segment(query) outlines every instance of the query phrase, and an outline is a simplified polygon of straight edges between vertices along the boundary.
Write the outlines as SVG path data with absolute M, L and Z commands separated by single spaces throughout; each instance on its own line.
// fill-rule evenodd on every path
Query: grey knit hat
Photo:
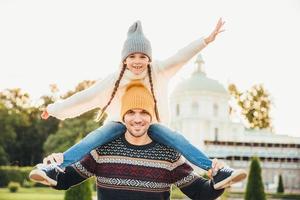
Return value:
M 125 42 L 124 43 L 122 51 L 122 61 L 124 61 L 130 54 L 135 53 L 142 53 L 148 56 L 151 62 L 152 58 L 152 50 L 150 42 L 145 36 L 143 33 L 142 28 L 141 22 L 139 20 L 134 23 L 134 24 L 130 26 L 127 34 L 127 38 Z

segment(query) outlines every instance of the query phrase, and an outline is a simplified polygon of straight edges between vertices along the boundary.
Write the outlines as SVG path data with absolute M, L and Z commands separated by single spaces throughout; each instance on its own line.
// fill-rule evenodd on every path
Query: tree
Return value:
M 249 175 L 248 177 L 247 188 L 246 186 L 245 200 L 266 200 L 266 196 L 264 191 L 264 187 L 261 174 L 261 170 L 259 158 L 255 157 L 253 157 L 251 162 Z
M 7 108 L 13 109 L 16 110 L 22 110 L 30 106 L 30 99 L 29 94 L 23 91 L 19 88 L 16 88 L 12 89 L 7 89 L 1 92 L 0 94 L 0 98 L 1 102 L 3 102 Z
M 30 122 L 28 116 L 28 109 L 30 100 L 29 99 L 29 95 L 18 88 L 14 89 L 7 89 L 0 93 L 0 101 L 3 106 L 0 118 L 4 121 L 1 124 L 1 132 L 6 136 L 2 136 L 5 142 L 3 142 L 3 148 L 7 155 L 10 164 L 14 164 L 19 165 L 20 161 L 19 157 L 21 153 L 20 137 L 24 136 L 24 132 L 26 132 L 26 129 L 30 126 Z
M 41 161 L 43 154 L 43 144 L 48 136 L 49 135 L 57 130 L 58 125 L 58 121 L 55 119 L 50 120 L 50 123 L 45 123 L 40 117 L 40 110 L 36 107 L 32 107 L 30 97 L 28 94 L 17 88 L 18 89 L 7 89 L 1 92 L 0 93 L 0 144 L 2 148 L 1 153 L 3 156 L 0 162 L 2 164 L 18 165 L 22 166 L 29 165 L 33 165 Z
M 56 100 L 56 95 L 59 90 L 55 84 L 49 86 L 51 87 L 52 96 L 42 96 L 40 99 L 40 107 L 33 106 L 29 94 L 23 91 L 19 88 L 11 89 L 6 89 L 0 92 L 0 165 L 20 165 L 18 166 L 33 165 L 40 162 L 44 155 L 43 146 L 47 138 L 58 131 L 59 126 L 64 127 L 60 132 L 65 132 L 61 135 L 69 135 L 74 140 L 70 140 L 68 144 L 64 143 L 60 149 L 64 150 L 68 147 L 72 146 L 78 137 L 82 137 L 93 129 L 97 127 L 93 121 L 87 119 L 93 119 L 94 113 L 89 113 L 82 118 L 64 123 L 61 122 L 57 119 L 52 117 L 45 121 L 40 118 L 41 111 L 49 104 Z M 75 89 L 75 91 L 71 91 L 65 95 L 67 97 L 92 85 L 96 81 L 82 81 Z M 60 139 L 61 134 L 59 134 L 56 140 Z M 81 122 L 83 126 L 78 126 L 75 124 L 80 124 Z M 54 137 L 49 137 L 50 142 Z M 74 130 L 73 126 L 78 128 Z M 51 151 L 55 148 L 52 144 L 53 147 Z
M 277 193 L 284 193 L 284 188 L 283 183 L 282 176 L 280 173 L 279 177 L 279 181 L 277 189 Z
M 23 135 L 21 136 L 20 137 L 20 144 L 22 148 L 24 150 L 21 155 L 22 165 L 33 165 L 37 163 L 41 162 L 42 159 L 44 155 L 43 149 L 43 145 L 46 140 L 48 136 L 56 132 L 58 128 L 59 121 L 57 119 L 53 118 L 46 121 L 41 119 L 40 115 L 41 113 L 39 109 L 38 108 L 34 108 L 30 111 L 29 115 L 29 119 L 31 123 L 29 127 L 25 130 Z
M 233 99 L 237 104 L 240 110 L 241 115 L 242 115 L 246 122 L 246 125 L 250 128 L 260 128 L 258 129 L 272 128 L 270 115 L 271 103 L 270 96 L 262 84 L 255 85 L 248 90 L 244 92 L 240 92 L 234 84 L 230 84 L 228 87 L 229 92 L 233 98 Z M 231 109 L 233 109 L 234 110 L 235 109 L 231 107 Z
M 7 154 L 2 146 L 0 146 L 0 166 L 3 165 L 7 165 L 9 163 L 8 160 Z
M 6 151 L 6 147 L 14 141 L 16 137 L 16 135 L 12 126 L 11 125 L 9 115 L 9 109 L 7 109 L 3 103 L 3 102 L 0 101 L 0 165 L 5 165 L 9 164 L 9 156 L 7 152 Z

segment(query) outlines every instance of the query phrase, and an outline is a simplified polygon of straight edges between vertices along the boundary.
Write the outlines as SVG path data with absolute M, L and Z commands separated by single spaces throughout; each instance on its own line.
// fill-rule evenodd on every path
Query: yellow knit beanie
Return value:
M 149 90 L 139 81 L 132 81 L 127 87 L 121 101 L 121 113 L 122 121 L 126 112 L 132 109 L 142 109 L 148 112 L 152 118 L 155 116 L 154 112 L 154 106 L 155 106 L 153 97 Z

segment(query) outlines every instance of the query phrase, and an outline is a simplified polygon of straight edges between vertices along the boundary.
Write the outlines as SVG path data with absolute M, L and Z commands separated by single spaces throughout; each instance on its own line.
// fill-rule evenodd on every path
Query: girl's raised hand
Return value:
M 45 120 L 49 118 L 49 114 L 48 114 L 47 110 L 44 110 L 42 114 L 41 113 L 41 118 Z
M 211 34 L 207 37 L 204 39 L 206 43 L 207 44 L 208 44 L 214 41 L 217 35 L 222 32 L 226 30 L 222 29 L 224 24 L 225 24 L 225 21 L 222 20 L 222 18 L 219 18 L 218 22 L 215 28 Z

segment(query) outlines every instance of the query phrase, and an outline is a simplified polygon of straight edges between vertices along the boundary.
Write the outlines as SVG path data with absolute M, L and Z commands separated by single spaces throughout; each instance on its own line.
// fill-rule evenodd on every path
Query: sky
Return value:
M 119 1 L 115 0 L 103 1 L 54 0 L 50 1 L 40 0 L 0 0 L 0 91 L 9 88 L 20 88 L 29 94 L 34 99 L 38 99 L 41 95 L 50 94 L 49 85 L 54 83 L 58 85 L 61 93 L 71 90 L 81 81 L 101 79 L 116 70 L 120 62 L 121 49 L 127 33 L 128 28 L 135 20 L 141 20 L 144 32 L 151 42 L 152 46 L 154 59 L 162 60 L 172 55 L 189 43 L 198 38 L 208 36 L 221 16 L 225 22 L 225 31 L 217 37 L 215 41 L 205 48 L 201 53 L 205 62 L 205 69 L 207 76 L 218 81 L 227 87 L 228 83 L 235 83 L 241 91 L 248 89 L 255 84 L 263 84 L 270 94 L 273 102 L 272 116 L 275 133 L 293 136 L 300 136 L 299 116 L 300 108 L 300 80 L 299 76 L 300 60 L 300 0 L 294 0 L 206 0 L 175 0 L 153 1 L 133 0 Z M 188 78 L 195 66 L 193 58 L 172 80 L 170 84 L 170 92 L 182 80 Z

